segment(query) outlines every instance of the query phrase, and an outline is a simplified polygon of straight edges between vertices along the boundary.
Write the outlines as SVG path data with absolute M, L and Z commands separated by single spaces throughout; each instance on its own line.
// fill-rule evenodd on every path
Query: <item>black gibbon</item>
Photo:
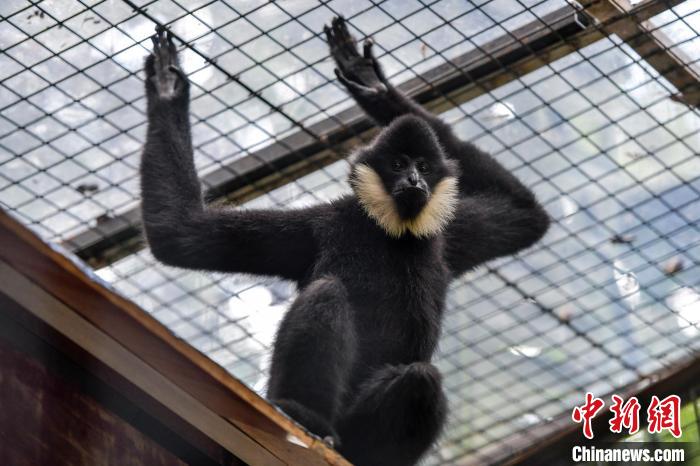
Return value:
M 297 282 L 299 294 L 280 324 L 274 347 L 267 397 L 310 431 L 326 439 L 356 465 L 401 466 L 415 464 L 436 440 L 443 426 L 447 409 L 439 372 L 430 362 L 439 337 L 448 284 L 463 273 L 490 259 L 514 253 L 533 244 L 545 234 L 550 220 L 531 192 L 487 154 L 456 137 L 449 126 L 400 93 L 385 78 L 367 40 L 361 55 L 342 18 L 336 18 L 326 32 L 339 79 L 369 116 L 383 128 L 371 144 L 356 151 L 348 179 L 353 192 L 328 203 L 295 209 L 228 209 L 205 207 L 194 165 L 188 111 L 188 80 L 178 65 L 177 52 L 170 35 L 160 28 L 153 39 L 154 51 L 146 60 L 146 85 L 149 124 L 141 168 L 143 225 L 153 255 L 164 264 L 193 269 L 278 276 Z

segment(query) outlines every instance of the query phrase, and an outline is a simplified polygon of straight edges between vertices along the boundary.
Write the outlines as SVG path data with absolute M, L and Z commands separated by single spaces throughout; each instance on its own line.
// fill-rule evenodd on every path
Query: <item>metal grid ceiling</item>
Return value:
M 569 411 L 587 390 L 602 396 L 700 351 L 700 206 L 699 113 L 670 98 L 678 91 L 627 44 L 611 35 L 443 113 L 459 134 L 485 148 L 535 190 L 555 222 L 543 242 L 514 258 L 502 259 L 469 274 L 452 285 L 437 364 L 443 372 L 451 408 L 450 426 L 426 464 L 486 463 L 494 459 L 479 456 L 485 447 L 538 441 L 536 426 Z M 155 21 L 167 24 L 188 46 L 183 49 L 184 67 L 193 83 L 192 116 L 196 161 L 201 174 L 221 168 L 322 120 L 332 120 L 352 103 L 336 83 L 321 30 L 333 15 L 344 14 L 358 37 L 372 34 L 381 49 L 380 60 L 395 83 L 404 82 L 567 5 L 563 0 L 254 2 L 196 1 L 9 1 L 0 3 L 0 110 L 0 204 L 49 241 L 65 240 L 138 205 L 138 163 L 146 129 L 141 68 Z M 150 312 L 180 336 L 257 390 L 264 390 L 267 357 L 276 326 L 296 290 L 279 280 L 189 272 L 158 265 L 145 249 L 97 271 L 98 275 Z M 340 160 L 250 201 L 249 206 L 290 206 L 321 202 L 346 191 L 347 162 Z M 668 46 L 683 56 L 689 68 L 699 68 L 700 4 L 687 1 L 651 19 L 651 26 L 672 39 Z

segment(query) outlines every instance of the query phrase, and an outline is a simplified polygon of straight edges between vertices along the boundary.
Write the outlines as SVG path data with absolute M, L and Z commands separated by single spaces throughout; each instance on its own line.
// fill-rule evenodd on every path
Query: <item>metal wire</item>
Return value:
M 536 191 L 556 223 L 543 242 L 516 257 L 501 259 L 467 275 L 452 285 L 437 363 L 443 372 L 452 412 L 448 429 L 426 464 L 495 464 L 518 448 L 542 440 L 538 427 L 570 412 L 587 390 L 603 396 L 650 376 L 656 371 L 698 355 L 700 312 L 700 163 L 698 157 L 700 113 L 681 101 L 694 91 L 675 87 L 668 71 L 654 69 L 637 45 L 654 34 L 662 53 L 672 53 L 680 71 L 698 73 L 700 13 L 693 2 L 670 2 L 651 19 L 623 18 L 640 31 L 626 42 L 589 17 L 585 4 L 568 36 L 549 21 L 567 3 L 554 0 L 497 0 L 466 2 L 449 0 L 284 2 L 73 0 L 64 2 L 6 1 L 0 7 L 0 204 L 49 241 L 68 241 L 86 232 L 105 237 L 99 226 L 117 220 L 134 227 L 129 213 L 139 205 L 138 168 L 146 121 L 141 68 L 155 23 L 167 25 L 182 43 L 183 65 L 193 84 L 191 109 L 196 163 L 201 175 L 221 170 L 236 178 L 232 163 L 247 157 L 268 164 L 259 151 L 274 144 L 300 162 L 310 157 L 289 139 L 299 134 L 340 159 L 335 163 L 317 162 L 304 177 L 279 171 L 283 186 L 270 190 L 261 179 L 244 178 L 255 190 L 269 191 L 247 204 L 284 207 L 325 201 L 347 191 L 345 149 L 317 128 L 349 128 L 348 138 L 365 139 L 369 136 L 340 116 L 353 105 L 334 78 L 321 27 L 335 15 L 344 14 L 357 37 L 374 36 L 382 64 L 395 84 L 413 80 L 442 102 L 440 110 L 461 136 L 488 150 Z M 183 271 L 158 265 L 146 250 L 138 250 L 98 270 L 98 274 L 208 356 L 257 390 L 264 390 L 267 359 L 277 323 L 296 292 L 290 284 L 276 280 Z M 426 77 L 440 65 L 460 77 L 471 98 L 444 92 Z M 553 58 L 521 34 L 524 27 L 547 34 L 568 49 Z M 475 75 L 462 59 L 469 53 L 492 64 L 489 78 Z M 519 53 L 540 61 L 527 67 L 503 51 L 511 44 L 519 45 Z M 502 458 L 484 453 L 501 446 Z

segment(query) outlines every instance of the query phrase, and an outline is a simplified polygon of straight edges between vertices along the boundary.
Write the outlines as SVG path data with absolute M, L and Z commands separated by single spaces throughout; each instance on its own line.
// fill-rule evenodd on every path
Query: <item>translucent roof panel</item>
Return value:
M 543 242 L 515 257 L 498 260 L 464 276 L 451 287 L 437 363 L 442 370 L 451 407 L 448 428 L 426 464 L 485 464 L 495 460 L 484 449 L 506 449 L 513 441 L 537 442 L 541 426 L 568 412 L 586 390 L 601 396 L 694 355 L 700 350 L 700 158 L 700 113 L 669 98 L 678 91 L 617 37 L 610 36 L 441 114 L 460 135 L 489 151 L 537 193 L 555 222 Z M 139 204 L 137 169 L 145 128 L 141 67 L 155 19 L 167 23 L 191 46 L 183 49 L 184 66 L 193 82 L 192 118 L 198 168 L 202 175 L 321 120 L 332 118 L 352 103 L 335 81 L 321 32 L 324 22 L 342 12 L 358 35 L 372 34 L 380 46 L 379 55 L 393 81 L 402 82 L 565 5 L 564 1 L 495 0 L 480 2 L 445 0 L 426 2 L 179 2 L 170 1 L 140 2 L 137 11 L 121 1 L 41 2 L 41 9 L 19 1 L 2 2 L 0 75 L 0 204 L 49 240 L 61 240 Z M 269 353 L 276 326 L 297 291 L 290 283 L 273 279 L 191 272 L 162 266 L 144 249 L 97 271 L 100 276 L 202 352 L 261 393 L 265 387 Z M 248 206 L 288 207 L 326 201 L 346 192 L 347 161 L 342 160 L 289 183 L 249 202 Z M 698 37 L 696 18 L 685 2 L 671 12 Z

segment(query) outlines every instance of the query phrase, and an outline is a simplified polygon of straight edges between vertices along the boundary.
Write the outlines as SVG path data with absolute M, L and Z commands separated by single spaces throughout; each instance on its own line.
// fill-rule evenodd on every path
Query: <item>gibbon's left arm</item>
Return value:
M 446 258 L 455 277 L 489 259 L 512 254 L 531 245 L 543 236 L 549 225 L 549 217 L 535 198 L 534 194 L 489 155 L 470 143 L 461 140 L 455 136 L 450 126 L 404 95 L 389 83 L 372 52 L 373 43 L 370 38 L 364 42 L 362 55 L 358 51 L 356 41 L 348 31 L 344 18 L 335 18 L 330 26 L 325 28 L 332 55 L 337 64 L 336 75 L 367 114 L 381 126 L 387 126 L 400 115 L 411 114 L 421 117 L 430 125 L 449 158 L 457 162 L 460 170 L 460 199 L 456 217 L 447 228 L 446 235 L 447 241 Z
M 203 203 L 201 190 L 194 164 L 189 119 L 189 83 L 178 65 L 176 48 L 169 33 L 160 28 L 153 38 L 154 52 L 146 59 L 146 81 L 148 124 L 147 138 L 141 165 L 142 213 L 145 232 L 153 255 L 164 263 L 185 268 L 227 272 L 236 272 L 279 276 L 298 281 L 309 271 L 316 254 L 316 246 L 311 229 L 312 218 L 319 208 L 282 211 L 278 210 L 229 210 L 206 208 Z

